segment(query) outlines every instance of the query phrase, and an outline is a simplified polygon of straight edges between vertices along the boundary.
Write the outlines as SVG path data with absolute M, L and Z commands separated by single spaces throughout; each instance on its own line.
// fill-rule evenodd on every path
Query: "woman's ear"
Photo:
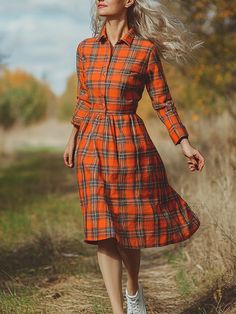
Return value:
M 132 6 L 135 2 L 135 0 L 126 0 L 126 4 L 125 7 L 128 8 Z

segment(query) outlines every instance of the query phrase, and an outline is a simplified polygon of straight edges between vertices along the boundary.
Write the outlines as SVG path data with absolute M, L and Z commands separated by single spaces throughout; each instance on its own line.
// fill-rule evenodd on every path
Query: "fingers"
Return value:
M 189 165 L 189 169 L 192 171 L 198 170 L 198 165 L 196 161 L 194 160 L 189 160 L 187 161 Z
M 67 154 L 65 153 L 63 154 L 64 164 L 67 165 Z
M 72 154 L 69 154 L 69 167 L 73 167 L 73 158 Z
M 202 155 L 199 153 L 199 170 L 201 171 L 204 166 L 205 162 L 205 161 Z
M 65 152 L 63 155 L 64 163 L 65 165 L 71 168 L 73 168 L 74 164 L 73 163 L 73 154 L 71 153 Z
M 203 157 L 200 153 L 201 152 L 197 151 L 190 157 L 189 156 L 189 160 L 187 161 L 189 165 L 189 169 L 192 171 L 199 170 L 197 171 L 201 171 L 205 163 L 205 161 Z
M 198 170 L 201 171 L 205 163 L 205 161 L 203 157 L 198 150 L 194 155 L 194 158 L 197 159 L 198 166 Z

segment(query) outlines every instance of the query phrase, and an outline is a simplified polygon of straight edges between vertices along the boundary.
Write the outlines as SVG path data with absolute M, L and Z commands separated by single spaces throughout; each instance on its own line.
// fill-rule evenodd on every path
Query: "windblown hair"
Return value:
M 160 56 L 168 62 L 180 64 L 185 63 L 191 57 L 193 51 L 202 46 L 203 42 L 201 41 L 192 41 L 191 37 L 192 33 L 186 27 L 182 21 L 174 15 L 171 14 L 166 7 L 157 0 L 135 0 L 134 4 L 128 8 L 127 16 L 129 27 L 133 27 L 136 34 L 153 42 L 157 47 Z M 92 0 L 91 9 L 91 25 L 94 37 L 100 33 L 102 27 L 106 21 L 106 18 L 99 16 L 95 0 Z

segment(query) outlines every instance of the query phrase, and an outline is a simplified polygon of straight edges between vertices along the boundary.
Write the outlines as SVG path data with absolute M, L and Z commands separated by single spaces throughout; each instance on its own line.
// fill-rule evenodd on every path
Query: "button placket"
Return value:
M 107 66 L 107 61 L 106 59 L 106 63 L 102 69 L 102 75 L 101 77 L 103 78 L 102 83 L 101 93 L 103 106 L 104 113 L 106 114 L 107 109 L 106 106 L 107 108 L 106 97 L 106 87 L 107 71 L 108 67 Z M 107 42 L 105 43 L 106 45 L 106 51 L 107 49 Z M 107 53 L 106 54 L 107 56 Z
M 112 61 L 112 58 L 115 52 L 116 47 L 117 45 L 115 44 L 114 48 L 108 39 L 105 43 L 106 47 L 106 51 L 105 55 L 107 56 L 106 60 L 104 61 L 104 65 L 101 70 L 101 72 L 100 79 L 101 77 L 100 86 L 101 90 L 100 91 L 100 95 L 102 99 L 103 106 L 104 112 L 105 114 L 107 111 L 107 90 L 108 86 L 107 81 L 107 77 L 110 65 Z
M 104 101 L 104 108 L 105 114 L 107 111 L 107 91 L 107 76 L 111 62 L 115 52 L 116 48 L 117 45 L 115 43 L 114 48 L 112 45 L 110 41 L 108 40 L 107 40 L 106 44 L 108 59 L 107 57 L 107 62 L 106 66 L 103 71 L 103 75 L 105 78 L 105 86 Z
M 84 63 L 86 61 L 86 57 L 84 56 L 81 57 L 81 58 Z
M 87 92 L 83 89 L 80 89 L 80 94 L 83 95 Z

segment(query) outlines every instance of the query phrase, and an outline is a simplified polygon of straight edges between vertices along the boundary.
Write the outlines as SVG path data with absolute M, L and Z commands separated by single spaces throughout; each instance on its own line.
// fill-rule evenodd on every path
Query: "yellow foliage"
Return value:
M 8 69 L 4 69 L 3 72 L 1 81 L 4 82 L 5 82 L 6 85 L 13 87 L 19 87 L 27 83 L 27 82 L 36 80 L 36 78 L 32 75 L 28 73 L 24 70 L 20 69 L 12 70 Z
M 5 68 L 1 71 L 0 82 L 0 125 L 6 128 L 12 127 L 15 123 L 27 125 L 43 119 L 48 115 L 53 115 L 54 113 L 55 96 L 46 82 L 42 82 L 30 74 L 21 69 L 12 70 Z
M 194 121 L 198 121 L 199 119 L 199 115 L 195 114 L 192 114 L 191 119 Z

